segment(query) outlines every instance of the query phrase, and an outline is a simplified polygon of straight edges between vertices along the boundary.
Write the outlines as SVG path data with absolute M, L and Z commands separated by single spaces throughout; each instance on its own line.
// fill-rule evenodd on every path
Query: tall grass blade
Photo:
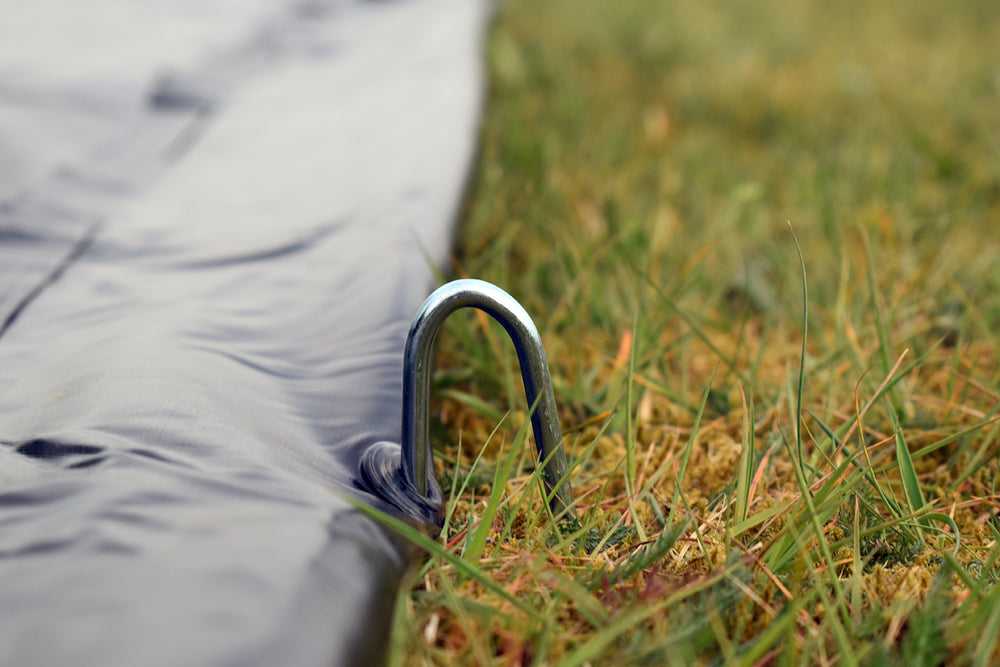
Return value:
M 626 428 L 625 438 L 626 442 L 625 457 L 626 457 L 625 486 L 628 504 L 633 526 L 636 530 L 641 541 L 646 541 L 647 538 L 641 517 L 637 513 L 635 503 L 636 464 L 635 459 L 636 437 L 635 409 L 633 393 L 634 389 L 636 346 L 636 340 L 638 336 L 638 310 L 633 315 L 629 353 L 626 386 L 626 404 L 625 408 Z
M 800 262 L 802 285 L 802 333 L 799 370 L 796 398 L 794 437 L 798 462 L 798 466 L 804 466 L 804 462 L 802 442 L 802 408 L 805 376 L 806 342 L 808 338 L 808 293 L 805 261 L 793 228 L 789 221 L 788 225 Z
M 904 439 L 903 433 L 897 417 L 894 411 L 890 411 L 890 415 L 895 432 L 894 436 L 895 446 L 895 457 L 909 512 L 914 515 L 920 512 L 924 507 L 926 502 L 920 487 L 919 481 L 909 449 Z M 931 526 L 926 519 L 920 519 L 920 523 L 926 527 Z
M 749 495 L 754 471 L 755 443 L 755 417 L 754 406 L 752 398 L 749 403 L 741 385 L 740 389 L 743 411 L 743 425 L 741 443 L 741 452 L 738 470 L 737 485 L 735 497 L 735 520 L 740 523 L 746 520 L 750 500 Z

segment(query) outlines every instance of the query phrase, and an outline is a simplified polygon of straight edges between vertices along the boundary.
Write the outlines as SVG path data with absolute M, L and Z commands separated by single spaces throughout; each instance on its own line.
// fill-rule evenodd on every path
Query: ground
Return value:
M 418 540 L 429 553 L 397 605 L 390 663 L 411 665 L 760 664 L 992 664 L 1000 660 L 1000 558 L 997 484 L 1000 275 L 1000 4 L 984 0 L 956 3 L 699 2 L 520 0 L 500 4 L 487 46 L 489 94 L 478 159 L 460 226 L 453 273 L 495 281 L 519 299 L 536 319 L 548 352 L 577 501 L 575 520 L 547 513 L 526 423 L 516 359 L 500 328 L 473 314 L 455 317 L 439 341 L 434 417 L 438 477 L 449 500 L 445 530 Z

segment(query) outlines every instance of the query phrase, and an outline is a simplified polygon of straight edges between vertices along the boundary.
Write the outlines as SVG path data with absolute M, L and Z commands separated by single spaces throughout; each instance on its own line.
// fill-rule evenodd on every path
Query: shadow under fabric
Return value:
M 431 264 L 444 265 L 475 142 L 481 92 L 480 49 L 488 8 L 483 0 L 311 1 L 301 2 L 152 0 L 148 2 L 41 0 L 7 6 L 0 27 L 0 316 L 0 665 L 359 665 L 382 657 L 402 573 L 414 555 L 344 497 L 399 515 L 399 511 L 363 487 L 357 463 L 373 442 L 399 440 L 403 343 L 412 314 L 433 286 Z

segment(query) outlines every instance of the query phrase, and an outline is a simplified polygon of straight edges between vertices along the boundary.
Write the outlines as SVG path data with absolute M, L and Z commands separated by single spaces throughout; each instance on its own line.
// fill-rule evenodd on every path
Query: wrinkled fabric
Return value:
M 0 665 L 366 665 L 381 656 L 400 579 L 413 554 L 354 506 L 355 501 L 398 516 L 402 513 L 359 477 L 359 460 L 375 442 L 399 442 L 402 347 L 410 317 L 433 286 L 433 268 L 443 266 L 473 149 L 481 94 L 480 48 L 487 9 L 482 0 L 400 0 L 392 2 L 222 0 L 4 2 L 0 24 Z

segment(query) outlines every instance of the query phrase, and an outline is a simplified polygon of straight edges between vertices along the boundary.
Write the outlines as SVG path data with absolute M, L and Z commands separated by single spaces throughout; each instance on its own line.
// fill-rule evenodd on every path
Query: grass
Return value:
M 439 344 L 435 410 L 438 477 L 449 498 L 445 528 L 429 538 L 399 525 L 429 553 L 396 607 L 389 661 L 393 665 L 802 664 L 996 664 L 1000 659 L 1000 524 L 997 487 L 1000 323 L 1000 78 L 994 45 L 1000 44 L 1000 5 L 983 0 L 956 3 L 694 2 L 521 0 L 501 3 L 487 45 L 490 99 L 456 253 L 455 273 L 491 280 L 511 292 L 534 315 L 546 344 L 578 501 L 576 522 L 555 522 L 547 511 L 528 436 L 516 358 L 498 327 L 475 315 L 453 318 Z

